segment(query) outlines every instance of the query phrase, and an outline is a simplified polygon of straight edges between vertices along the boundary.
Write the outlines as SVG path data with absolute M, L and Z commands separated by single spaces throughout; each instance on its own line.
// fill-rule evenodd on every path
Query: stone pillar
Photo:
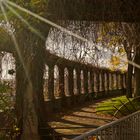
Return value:
M 59 88 L 58 86 L 59 93 L 59 97 L 63 98 L 62 99 L 62 101 L 65 97 L 64 88 L 64 68 L 63 68 L 60 66 L 58 66 L 59 72 Z
M 99 90 L 101 93 L 102 89 L 102 82 L 101 73 L 100 71 L 98 77 L 99 75 L 99 79 L 100 83 L 99 82 L 100 86 L 99 84 Z
M 116 90 L 116 75 L 115 71 L 113 75 L 114 77 L 114 90 Z
M 88 94 L 88 70 L 86 68 L 83 72 L 84 74 L 84 93 L 87 94 Z
M 124 74 L 120 74 L 120 79 L 121 89 L 124 89 Z
M 99 72 L 96 72 L 96 92 L 99 92 L 100 90 L 100 83 Z
M 53 101 L 55 99 L 54 94 L 54 65 L 49 65 L 48 79 L 48 99 L 52 100 Z
M 80 95 L 81 93 L 81 73 L 80 69 L 76 69 L 77 77 L 77 94 Z
M 90 83 L 91 93 L 95 92 L 94 91 L 94 71 L 92 69 L 90 72 Z
M 64 77 L 65 82 L 64 85 L 65 83 L 64 87 L 65 91 L 65 96 L 71 96 L 69 95 L 68 84 L 68 79 L 69 73 L 67 67 L 64 71 Z
M 109 88 L 111 92 L 112 89 L 112 83 L 111 72 L 109 74 Z
M 68 82 L 69 92 L 70 96 L 73 96 L 74 94 L 74 80 L 73 69 L 69 68 L 68 69 L 69 73 Z
M 116 74 L 116 88 L 118 91 L 119 87 L 119 77 L 117 72 Z
M 102 84 L 102 91 L 105 92 L 105 81 L 106 83 L 105 78 L 105 74 L 102 70 L 101 74 Z
M 127 77 L 127 73 L 124 73 L 124 88 L 126 88 Z
M 109 72 L 107 72 L 106 75 L 106 89 L 108 93 L 110 90 L 110 83 Z
M 111 73 L 111 90 L 114 90 L 114 73 Z

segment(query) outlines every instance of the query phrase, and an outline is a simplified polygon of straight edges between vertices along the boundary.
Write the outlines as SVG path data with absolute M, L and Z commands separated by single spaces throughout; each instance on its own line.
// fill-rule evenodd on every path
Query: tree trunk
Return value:
M 133 66 L 129 64 L 128 65 L 127 78 L 127 89 L 126 87 L 127 91 L 127 96 L 128 98 L 132 98 L 132 80 L 133 70 Z
M 127 75 L 126 88 L 126 96 L 129 98 L 131 98 L 133 93 L 132 92 L 132 80 L 133 70 L 133 66 L 132 65 L 128 63 Z M 132 47 L 133 47 L 132 43 L 129 42 L 129 48 L 127 42 L 125 41 L 123 45 L 124 45 L 125 50 L 127 54 L 127 59 L 130 61 L 132 61 L 133 57 L 132 59 Z
M 39 94 L 37 88 L 38 90 L 38 85 L 36 88 L 35 82 L 37 83 L 40 81 L 36 81 L 36 77 L 38 77 L 38 75 L 36 75 L 39 67 L 35 66 L 35 59 L 30 55 L 28 55 L 32 52 L 29 52 L 21 58 L 23 58 L 23 64 L 20 64 L 22 62 L 18 60 L 17 59 L 17 64 L 19 61 L 19 66 L 16 67 L 17 73 L 16 77 L 17 83 L 16 87 L 17 89 L 16 93 L 17 93 L 16 103 L 16 107 L 19 126 L 22 129 L 21 140 L 32 140 L 30 139 L 39 140 L 40 138 L 38 129 L 39 123 L 38 125 L 39 116 L 39 112 L 38 107 L 39 109 L 38 94 Z
M 28 40 L 26 43 L 24 40 L 23 46 L 21 45 L 19 49 L 21 54 L 20 58 L 18 54 L 16 54 L 16 110 L 18 127 L 21 129 L 21 134 L 18 139 L 25 140 L 40 140 L 40 133 L 39 128 L 42 127 L 47 128 L 44 135 L 48 135 L 47 140 L 52 140 L 52 137 L 50 137 L 50 133 L 54 133 L 47 123 L 47 119 L 45 106 L 44 102 L 43 87 L 44 80 L 43 79 L 45 63 L 44 60 L 45 45 L 44 41 L 40 40 L 39 41 L 35 38 L 32 38 L 32 34 L 27 33 L 29 34 L 27 35 L 31 35 L 32 40 Z M 33 42 L 37 42 L 36 44 Z M 22 57 L 22 62 L 21 60 Z
M 27 87 L 26 91 L 24 95 L 23 108 L 23 128 L 22 126 L 23 132 L 21 136 L 21 140 L 29 140 L 33 139 L 36 140 L 40 140 L 40 137 L 38 131 L 38 113 L 36 107 L 36 102 L 34 102 L 34 93 L 35 95 L 32 83 L 29 82 L 27 86 Z
M 135 94 L 136 98 L 138 96 L 140 96 L 140 68 L 135 67 L 135 84 L 136 82 L 135 87 Z M 135 63 L 139 65 L 140 65 L 140 54 L 138 50 L 136 53 L 135 59 Z

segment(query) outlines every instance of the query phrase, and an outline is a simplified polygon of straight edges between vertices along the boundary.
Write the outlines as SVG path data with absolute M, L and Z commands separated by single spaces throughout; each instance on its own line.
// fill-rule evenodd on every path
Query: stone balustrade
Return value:
M 46 51 L 45 58 L 46 65 L 48 66 L 48 79 L 47 86 L 45 83 L 44 88 L 47 88 L 46 93 L 44 93 L 44 96 L 47 96 L 46 101 L 48 111 L 53 110 L 59 110 L 66 107 L 72 107 L 72 105 L 81 104 L 86 101 L 90 100 L 95 99 L 112 96 L 120 95 L 125 93 L 126 85 L 126 73 L 122 73 L 121 71 L 112 71 L 106 68 L 101 68 L 95 67 L 89 64 L 84 64 L 77 62 L 68 60 L 64 58 L 59 57 Z M 58 74 L 56 78 L 54 78 L 55 73 L 53 71 L 57 72 Z M 55 71 L 55 67 L 57 67 L 57 71 Z M 57 86 L 57 88 L 53 87 Z

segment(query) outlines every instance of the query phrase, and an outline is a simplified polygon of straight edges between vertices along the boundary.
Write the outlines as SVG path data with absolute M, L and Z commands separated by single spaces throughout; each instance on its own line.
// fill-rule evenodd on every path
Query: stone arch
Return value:
M 11 53 L 3 52 L 3 55 L 1 61 L 1 78 L 6 80 L 7 79 L 15 79 L 15 60 L 12 54 Z
M 1 121 L 1 127 L 3 124 L 3 127 L 13 127 L 11 126 L 15 124 L 14 123 L 15 119 L 13 117 L 13 113 L 15 113 L 16 94 L 16 67 L 20 68 L 20 66 L 16 66 L 16 62 L 13 53 L 8 52 L 4 51 L 1 51 L 0 54 L 0 88 L 1 86 L 0 95 L 0 99 L 2 99 L 0 105 L 0 107 L 1 113 L 5 114 L 6 117 L 3 118 L 3 121 Z M 12 110 L 10 111 L 7 112 L 7 108 L 8 110 Z M 6 122 L 10 122 L 9 124 Z M 12 115 L 11 112 L 11 111 L 12 111 Z
M 0 63 L 1 75 L 1 81 L 2 83 L 5 82 L 11 87 L 12 91 L 11 90 L 11 94 L 14 98 L 15 94 L 16 88 L 16 72 L 15 67 L 16 69 L 15 59 L 12 53 L 6 52 L 1 52 L 1 57 L 0 55 L 1 59 L 0 57 L 1 61 L 0 59 L 1 63 L 0 61 L 1 65 Z

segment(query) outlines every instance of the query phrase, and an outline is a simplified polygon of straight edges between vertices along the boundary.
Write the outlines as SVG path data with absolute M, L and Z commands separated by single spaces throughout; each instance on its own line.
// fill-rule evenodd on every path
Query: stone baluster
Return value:
M 99 92 L 102 91 L 102 82 L 101 73 L 100 71 L 98 77 L 99 75 L 99 82 L 100 80 L 99 85 Z
M 80 95 L 81 93 L 81 70 L 80 69 L 76 69 L 77 77 L 77 94 Z
M 98 93 L 100 90 L 100 83 L 99 72 L 96 72 L 96 92 Z
M 94 91 L 94 71 L 92 69 L 90 72 L 90 83 L 91 93 L 95 92 Z
M 69 73 L 67 68 L 65 68 L 64 73 L 64 77 L 65 83 L 64 88 L 65 86 L 65 95 L 67 96 L 71 96 L 69 95 L 68 84 L 68 79 Z
M 74 80 L 73 69 L 72 68 L 68 68 L 69 74 L 68 81 L 69 93 L 71 97 L 72 99 L 74 95 Z
M 120 79 L 121 89 L 124 89 L 124 74 L 120 74 Z
M 111 72 L 109 74 L 109 88 L 111 92 L 112 89 L 112 83 Z
M 124 88 L 126 88 L 127 77 L 127 73 L 124 73 Z
M 113 83 L 112 81 L 113 86 L 113 90 L 117 89 L 116 88 L 115 85 L 116 87 L 116 83 L 115 79 L 116 81 L 115 76 L 115 72 L 113 72 L 112 75 L 112 79 Z
M 111 90 L 114 90 L 114 73 L 111 73 Z
M 106 82 L 106 89 L 108 93 L 110 90 L 110 83 L 109 72 L 106 72 L 106 80 L 107 84 Z
M 58 66 L 59 72 L 59 88 L 58 86 L 59 93 L 59 97 L 61 97 L 63 101 L 64 97 L 65 99 L 64 86 L 64 68 L 62 66 Z
M 48 99 L 49 99 L 53 101 L 55 99 L 54 94 L 54 65 L 49 65 L 48 78 Z
M 112 89 L 116 90 L 116 76 L 114 71 L 113 75 L 114 87 L 113 85 L 114 88 Z
M 116 89 L 119 90 L 119 75 L 120 74 L 116 73 Z
M 101 74 L 102 84 L 102 90 L 104 93 L 105 89 L 105 74 L 102 70 Z
M 118 81 L 119 89 L 121 89 L 121 77 L 119 72 L 118 77 Z
M 83 70 L 84 76 L 84 93 L 87 94 L 88 94 L 88 70 L 86 69 Z
M 94 70 L 94 87 L 93 88 L 95 94 L 96 92 L 96 88 L 97 90 L 96 84 L 97 86 L 96 81 L 96 72 Z

